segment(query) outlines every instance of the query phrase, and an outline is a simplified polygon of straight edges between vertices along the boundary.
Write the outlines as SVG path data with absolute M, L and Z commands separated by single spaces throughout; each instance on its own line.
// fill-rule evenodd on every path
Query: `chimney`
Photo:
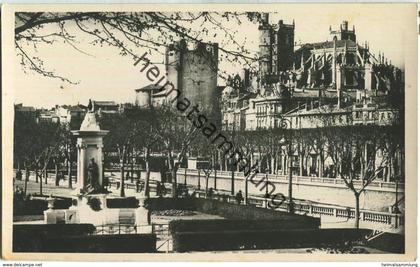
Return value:
M 261 18 L 262 16 L 262 23 L 264 24 L 268 24 L 269 22 L 269 13 L 263 12 Z
M 342 30 L 347 31 L 348 29 L 348 21 L 343 21 L 341 27 Z

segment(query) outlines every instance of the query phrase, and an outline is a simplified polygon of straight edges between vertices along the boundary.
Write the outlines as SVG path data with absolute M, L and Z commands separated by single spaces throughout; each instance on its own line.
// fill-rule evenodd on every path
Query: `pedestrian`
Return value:
M 211 198 L 213 197 L 214 191 L 212 187 L 210 187 L 208 191 L 208 198 L 212 199 Z
M 243 197 L 242 192 L 240 189 L 239 192 L 235 195 L 235 199 L 237 203 L 237 204 L 241 204 L 242 200 L 243 202 Z
M 20 170 L 19 169 L 16 173 L 16 179 L 18 180 L 22 180 L 22 171 Z

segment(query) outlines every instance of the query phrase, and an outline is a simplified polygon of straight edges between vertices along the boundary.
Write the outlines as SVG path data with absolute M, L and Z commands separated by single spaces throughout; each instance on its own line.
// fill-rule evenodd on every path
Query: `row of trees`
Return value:
M 361 125 L 359 126 L 342 126 L 307 129 L 276 129 L 237 133 L 230 133 L 230 137 L 234 140 L 236 146 L 242 151 L 242 155 L 250 160 L 250 164 L 257 165 L 260 172 L 272 172 L 277 169 L 278 153 L 284 161 L 280 162 L 283 175 L 290 171 L 288 161 L 296 162 L 299 167 L 293 168 L 298 170 L 297 174 L 301 176 L 305 169 L 304 162 L 312 154 L 318 158 L 318 175 L 321 176 L 325 168 L 324 163 L 328 161 L 334 172 L 334 178 L 343 180 L 346 186 L 353 194 L 355 198 L 355 209 L 356 227 L 359 227 L 359 221 L 360 207 L 359 202 L 360 196 L 372 182 L 387 175 L 392 175 L 391 179 L 395 181 L 402 181 L 404 177 L 404 128 L 400 125 L 387 126 Z M 257 159 L 252 158 L 256 155 Z
M 104 138 L 105 157 L 108 152 L 117 152 L 120 165 L 121 178 L 120 195 L 125 197 L 124 186 L 124 175 L 126 166 L 129 161 L 129 153 L 141 156 L 144 160 L 146 173 L 144 193 L 145 197 L 149 197 L 150 192 L 150 188 L 149 184 L 151 168 L 151 151 L 163 153 L 167 159 L 167 166 L 171 175 L 173 187 L 172 190 L 173 197 L 177 197 L 177 172 L 182 162 L 185 160 L 191 144 L 197 135 L 198 132 L 196 128 L 186 123 L 184 118 L 173 112 L 170 107 L 164 107 L 157 109 L 153 108 L 147 109 L 139 109 L 137 108 L 129 109 L 122 113 L 102 116 L 99 120 L 102 129 L 106 129 L 110 131 L 108 135 Z
M 395 158 L 404 155 L 404 137 L 403 128 L 398 126 L 358 126 L 340 127 L 327 127 L 303 130 L 281 129 L 237 133 L 225 132 L 226 140 L 233 142 L 235 147 L 241 151 L 243 157 L 250 159 L 249 164 L 255 165 L 257 161 L 261 173 L 271 170 L 277 153 L 282 153 L 289 161 L 298 156 L 300 175 L 303 168 L 303 162 L 310 152 L 314 152 L 321 158 L 320 163 L 329 158 L 338 179 L 342 179 L 355 196 L 356 219 L 359 212 L 359 198 L 368 186 L 394 164 Z M 238 169 L 238 165 L 229 165 L 229 158 L 215 145 L 211 145 L 199 130 L 169 107 L 144 109 L 128 109 L 121 113 L 99 116 L 99 122 L 102 129 L 111 130 L 104 140 L 105 158 L 112 153 L 117 153 L 121 172 L 120 196 L 125 196 L 124 187 L 125 169 L 130 157 L 137 155 L 144 159 L 146 173 L 145 182 L 145 196 L 149 198 L 149 189 L 151 152 L 159 152 L 166 156 L 168 168 L 172 179 L 173 189 L 173 197 L 177 197 L 177 172 L 182 162 L 190 155 L 195 155 L 209 159 L 210 165 L 204 169 L 207 179 L 211 169 L 217 170 L 229 166 L 232 172 Z M 51 161 L 56 165 L 67 163 L 69 177 L 71 177 L 71 161 L 75 158 L 74 151 L 75 143 L 68 128 L 59 124 L 44 122 L 36 122 L 18 112 L 15 117 L 14 154 L 15 160 L 24 166 L 26 182 L 31 169 L 44 174 L 48 165 Z M 42 195 L 42 181 L 40 181 L 40 192 Z M 255 154 L 259 155 L 257 160 L 253 159 Z M 286 165 L 282 164 L 283 171 Z M 71 187 L 71 178 L 68 185 Z
M 261 173 L 273 168 L 274 155 L 280 152 L 290 161 L 298 157 L 300 175 L 302 173 L 304 160 L 310 153 L 314 153 L 319 157 L 318 172 L 323 173 L 325 161 L 329 161 L 337 179 L 341 179 L 355 197 L 355 209 L 356 227 L 359 226 L 360 205 L 359 204 L 360 196 L 372 182 L 381 177 L 388 171 L 392 170 L 393 179 L 402 181 L 403 177 L 404 133 L 403 128 L 399 125 L 389 126 L 362 125 L 358 126 L 343 126 L 296 130 L 290 129 L 279 129 L 237 133 L 225 132 L 226 139 L 234 143 L 234 147 L 240 150 L 243 157 L 250 158 L 249 165 L 257 164 Z M 182 160 L 189 155 L 194 155 L 209 159 L 210 164 L 203 169 L 206 179 L 206 193 L 208 189 L 208 178 L 212 169 L 216 171 L 228 167 L 233 171 L 237 170 L 239 166 L 235 164 L 230 164 L 229 158 L 223 154 L 216 146 L 220 144 L 211 145 L 201 133 L 191 125 L 181 121 L 183 118 L 177 117 L 170 109 L 150 110 L 149 112 L 154 119 L 155 126 L 150 120 L 145 121 L 151 131 L 143 130 L 140 134 L 154 141 L 157 146 L 153 149 L 165 152 L 168 157 L 168 163 L 175 189 L 177 184 L 176 173 Z M 395 171 L 396 166 L 395 161 L 400 158 L 399 166 L 400 172 Z M 259 155 L 257 160 L 253 160 L 254 154 Z M 286 170 L 287 163 L 281 167 Z M 232 185 L 232 194 L 236 191 Z M 137 115 L 135 119 L 139 118 L 143 115 Z M 178 152 L 174 155 L 174 151 Z
M 69 125 L 64 125 L 47 121 L 37 121 L 32 117 L 27 114 L 19 112 L 15 112 L 14 129 L 14 163 L 18 170 L 24 169 L 25 184 L 24 189 L 25 195 L 27 190 L 27 182 L 29 179 L 29 171 L 34 169 L 36 182 L 39 182 L 40 192 L 42 196 L 43 178 L 46 185 L 47 183 L 47 169 L 52 163 L 55 167 L 56 183 L 58 186 L 58 172 L 59 166 L 67 165 L 67 175 L 71 178 L 71 167 L 74 160 L 74 141 L 71 137 Z M 72 180 L 69 178 L 69 187 L 72 187 Z
M 196 128 L 186 124 L 184 119 L 175 114 L 169 107 L 163 107 L 159 109 L 127 109 L 123 112 L 114 114 L 103 114 L 98 117 L 101 128 L 109 130 L 109 134 L 104 139 L 104 146 L 105 160 L 109 162 L 113 160 L 111 155 L 118 155 L 118 163 L 120 164 L 121 178 L 120 195 L 125 196 L 124 179 L 127 165 L 133 157 L 138 156 L 142 157 L 145 163 L 146 176 L 145 191 L 145 196 L 148 197 L 150 192 L 149 185 L 151 156 L 151 152 L 162 152 L 166 155 L 168 167 L 172 177 L 173 185 L 172 195 L 176 196 L 177 181 L 176 174 L 181 164 L 185 159 L 191 143 L 195 138 L 198 132 Z M 59 167 L 66 165 L 67 169 L 69 188 L 72 188 L 72 178 L 71 167 L 76 157 L 75 140 L 70 131 L 80 127 L 80 122 L 76 125 L 65 125 L 48 121 L 37 121 L 23 113 L 16 112 L 14 124 L 14 166 L 19 169 L 23 167 L 25 175 L 25 193 L 30 170 L 34 170 L 37 183 L 40 175 L 47 184 L 47 168 L 54 164 L 57 176 Z M 42 196 L 42 183 L 40 183 L 40 193 Z M 55 184 L 58 185 L 58 179 Z

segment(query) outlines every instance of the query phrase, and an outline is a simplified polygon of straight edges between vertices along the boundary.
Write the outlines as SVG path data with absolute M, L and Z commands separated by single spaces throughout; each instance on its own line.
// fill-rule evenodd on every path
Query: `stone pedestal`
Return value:
M 134 211 L 135 215 L 135 223 L 137 227 L 137 233 L 152 233 L 151 217 L 151 213 L 150 212 L 144 205 L 145 198 L 142 196 L 138 198 L 139 202 L 139 207 Z
M 142 226 L 146 225 L 150 225 L 150 214 L 149 210 L 148 210 L 144 207 L 138 207 L 135 211 L 135 217 L 136 225 L 140 225 Z
M 97 164 L 98 168 L 98 182 L 101 187 L 103 187 L 103 137 L 110 131 L 101 130 L 96 120 L 95 114 L 92 112 L 88 112 L 85 117 L 80 129 L 76 131 L 72 131 L 73 135 L 77 137 L 77 177 L 76 194 L 83 192 L 83 191 L 87 185 L 87 177 L 88 175 L 87 170 L 88 164 L 92 161 Z
M 145 198 L 141 197 L 137 199 L 139 200 L 139 206 L 135 211 L 135 219 L 136 225 L 141 226 L 150 225 L 151 223 L 150 211 L 144 206 L 144 204 Z

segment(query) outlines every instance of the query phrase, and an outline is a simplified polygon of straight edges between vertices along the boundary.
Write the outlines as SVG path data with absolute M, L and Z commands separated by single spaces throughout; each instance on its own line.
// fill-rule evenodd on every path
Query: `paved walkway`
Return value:
M 51 195 L 59 197 L 68 197 L 72 195 L 74 188 L 72 189 L 68 188 L 68 180 L 61 180 L 59 186 L 55 186 L 55 180 L 49 178 L 46 185 L 43 180 L 42 189 L 43 196 L 47 196 Z M 37 184 L 34 180 L 28 180 L 27 187 L 27 194 L 35 195 L 39 195 L 40 191 L 40 186 L 39 181 Z M 112 192 L 109 194 L 114 197 L 119 197 L 120 190 L 113 187 L 107 189 Z M 125 194 L 128 198 L 128 196 L 135 196 L 135 189 L 125 189 Z M 20 181 L 16 180 L 15 183 L 15 187 L 18 186 L 24 189 L 24 180 Z

